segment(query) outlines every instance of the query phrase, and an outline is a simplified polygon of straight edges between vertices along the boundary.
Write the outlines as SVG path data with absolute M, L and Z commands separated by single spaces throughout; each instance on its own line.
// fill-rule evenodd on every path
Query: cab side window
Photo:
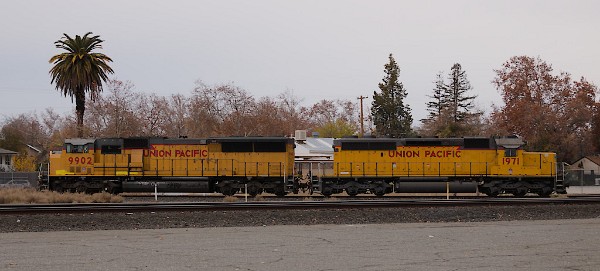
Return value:
M 512 148 L 508 148 L 506 149 L 505 150 L 505 155 L 503 156 L 508 157 L 516 157 L 517 155 L 517 149 Z
M 86 143 L 86 145 L 74 145 L 69 143 L 65 145 L 66 154 L 67 153 L 88 153 L 89 151 L 89 147 Z

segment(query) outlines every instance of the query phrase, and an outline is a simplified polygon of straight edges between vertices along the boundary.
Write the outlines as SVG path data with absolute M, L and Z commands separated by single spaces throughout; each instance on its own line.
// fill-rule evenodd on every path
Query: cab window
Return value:
M 89 148 L 87 144 L 85 145 L 74 145 L 69 143 L 65 145 L 66 153 L 87 153 L 89 152 Z
M 512 148 L 508 148 L 506 149 L 505 150 L 505 155 L 503 156 L 508 157 L 516 157 L 517 155 L 517 149 Z

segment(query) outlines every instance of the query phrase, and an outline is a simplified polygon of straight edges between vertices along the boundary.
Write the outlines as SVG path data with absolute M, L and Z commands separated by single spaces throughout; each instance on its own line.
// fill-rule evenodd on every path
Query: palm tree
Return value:
M 70 96 L 72 100 L 75 98 L 77 119 L 77 127 L 78 137 L 83 137 L 83 118 L 85 110 L 85 97 L 87 92 L 91 100 L 94 101 L 102 90 L 102 81 L 107 82 L 107 73 L 113 73 L 112 68 L 107 64 L 113 60 L 106 55 L 99 53 L 92 53 L 94 49 L 102 48 L 101 44 L 103 40 L 99 39 L 99 36 L 89 36 L 93 34 L 89 32 L 82 36 L 77 35 L 74 39 L 66 34 L 59 40 L 55 42 L 55 47 L 66 50 L 66 52 L 54 56 L 48 61 L 55 65 L 49 70 L 52 77 L 51 83 L 56 83 L 56 89 L 62 92 L 64 96 Z

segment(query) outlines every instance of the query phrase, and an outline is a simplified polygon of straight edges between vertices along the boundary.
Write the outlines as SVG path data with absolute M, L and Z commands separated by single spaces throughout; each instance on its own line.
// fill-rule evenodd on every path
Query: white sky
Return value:
M 48 59 L 61 51 L 52 44 L 66 33 L 73 36 L 91 31 L 105 40 L 102 51 L 113 59 L 114 78 L 134 83 L 138 91 L 168 96 L 175 93 L 189 95 L 197 79 L 209 84 L 234 82 L 255 97 L 274 96 L 287 90 L 304 99 L 303 104 L 309 105 L 321 99 L 356 99 L 359 95 L 372 96 L 383 76 L 383 68 L 389 53 L 393 54 L 401 69 L 400 79 L 408 91 L 407 103 L 411 106 L 415 122 L 426 116 L 425 104 L 431 91 L 436 74 L 442 70 L 446 75 L 453 63 L 461 63 L 474 89 L 478 106 L 488 111 L 492 103 L 501 104 L 500 96 L 491 83 L 495 70 L 514 55 L 540 56 L 558 71 L 568 71 L 576 79 L 583 76 L 595 84 L 600 84 L 600 53 L 599 49 L 600 1 L 372 1 L 306 1 L 255 0 L 251 1 L 128 1 L 5 0 L 0 3 L 0 120 L 21 113 L 41 112 L 49 106 L 59 113 L 69 113 L 74 107 L 70 98 L 61 96 L 50 83 Z

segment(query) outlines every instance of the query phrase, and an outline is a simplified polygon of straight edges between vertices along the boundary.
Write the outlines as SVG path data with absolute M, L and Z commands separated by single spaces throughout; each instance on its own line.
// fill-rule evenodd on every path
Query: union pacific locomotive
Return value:
M 288 193 L 298 193 L 300 188 L 307 187 L 326 196 L 343 193 L 353 196 L 363 192 L 381 196 L 393 192 L 404 192 L 407 186 L 436 186 L 445 185 L 447 189 L 466 186 L 490 196 L 509 193 L 519 197 L 531 192 L 546 197 L 553 192 L 564 193 L 554 153 L 546 152 L 527 152 L 522 149 L 524 142 L 518 138 L 342 138 L 333 141 L 333 160 L 311 162 L 308 170 L 300 163 L 294 161 L 295 139 L 282 137 L 226 137 L 222 138 L 192 139 L 136 138 L 67 139 L 62 151 L 50 153 L 49 188 L 58 191 L 92 192 L 101 191 L 116 193 L 124 191 L 143 191 L 157 187 L 162 191 L 174 190 L 178 191 L 208 193 L 217 192 L 227 195 L 232 195 L 240 191 L 255 195 L 265 192 L 282 196 Z
M 472 183 L 476 190 L 491 196 L 496 196 L 501 193 L 510 193 L 516 196 L 523 196 L 528 193 L 535 193 L 541 196 L 548 196 L 554 191 L 561 193 L 565 192 L 560 183 L 557 188 L 557 166 L 555 153 L 543 152 L 527 152 L 522 149 L 524 142 L 519 138 L 444 138 L 360 139 L 356 138 L 340 139 L 334 140 L 334 157 L 332 174 L 321 178 L 321 194 L 328 195 L 345 191 L 350 195 L 368 192 L 381 196 L 391 191 L 402 192 L 405 185 L 426 184 L 450 184 L 457 186 Z
M 138 138 L 66 139 L 63 151 L 50 153 L 49 189 L 57 191 L 92 192 L 101 191 L 117 193 L 127 190 L 143 189 L 155 185 L 162 191 L 172 190 L 207 193 L 218 192 L 228 195 L 232 195 L 242 188 L 247 188 L 248 193 L 255 195 L 264 191 L 282 196 L 286 193 L 285 189 L 286 181 L 293 175 L 294 157 L 294 140 L 290 138 L 255 137 L 232 137 L 226 138 L 192 139 Z

